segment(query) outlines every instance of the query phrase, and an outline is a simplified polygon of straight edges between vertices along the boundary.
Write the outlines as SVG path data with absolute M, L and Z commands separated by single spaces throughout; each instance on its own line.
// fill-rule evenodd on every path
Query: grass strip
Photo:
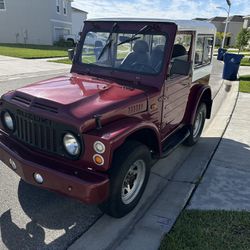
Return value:
M 250 249 L 250 212 L 217 211 L 207 211 L 189 210 L 185 210 L 180 216 L 170 233 L 165 236 L 161 243 L 160 250 L 178 250 L 182 249 L 189 250 L 209 250 L 213 249 L 220 250 L 231 249 L 229 250 Z
M 14 44 L 0 44 L 0 55 L 22 58 L 27 59 L 43 58 L 58 57 L 66 57 L 67 55 L 67 48 L 65 47 L 60 47 L 45 45 L 34 45 Z
M 246 76 L 241 76 L 240 78 L 240 82 L 239 91 L 242 92 L 246 93 L 250 93 L 250 75 L 244 75 Z

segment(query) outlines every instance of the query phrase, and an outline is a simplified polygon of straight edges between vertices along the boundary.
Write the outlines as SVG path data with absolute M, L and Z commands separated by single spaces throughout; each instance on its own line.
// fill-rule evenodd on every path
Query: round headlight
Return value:
M 7 111 L 5 112 L 4 112 L 3 116 L 3 120 L 5 125 L 9 130 L 13 131 L 14 129 L 14 122 L 12 117 L 8 111 Z
M 105 151 L 105 146 L 102 142 L 98 141 L 97 140 L 94 144 L 94 146 L 93 146 L 95 151 L 100 154 L 104 153 Z
M 76 137 L 72 134 L 70 133 L 66 133 L 63 138 L 63 143 L 65 148 L 68 153 L 69 154 L 73 156 L 75 156 L 79 155 L 80 151 L 80 144 Z

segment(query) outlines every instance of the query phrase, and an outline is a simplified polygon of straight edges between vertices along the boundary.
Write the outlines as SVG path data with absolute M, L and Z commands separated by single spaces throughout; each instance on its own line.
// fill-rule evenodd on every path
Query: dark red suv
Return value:
M 190 21 L 107 19 L 87 20 L 74 54 L 71 74 L 39 82 L 7 93 L 0 99 L 0 159 L 27 182 L 49 190 L 59 192 L 87 203 L 98 204 L 103 211 L 114 217 L 124 216 L 135 207 L 142 195 L 148 180 L 152 161 L 166 156 L 178 145 L 183 142 L 187 145 L 195 145 L 201 134 L 205 120 L 210 117 L 212 103 L 211 92 L 208 83 L 212 65 L 215 29 L 213 25 L 202 22 Z M 85 38 L 91 34 L 101 39 L 91 43 L 85 43 Z

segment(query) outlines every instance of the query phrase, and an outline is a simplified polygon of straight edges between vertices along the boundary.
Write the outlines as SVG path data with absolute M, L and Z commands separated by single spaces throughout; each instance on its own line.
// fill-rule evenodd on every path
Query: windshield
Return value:
M 83 43 L 81 55 L 80 59 L 82 63 L 94 66 L 105 68 L 113 69 L 135 73 L 146 74 L 159 74 L 162 69 L 164 54 L 166 43 L 166 35 L 152 32 L 154 31 L 149 32 L 149 27 L 145 25 L 141 30 L 133 32 L 123 32 L 114 28 L 109 32 L 97 31 L 99 32 L 89 31 L 86 35 Z

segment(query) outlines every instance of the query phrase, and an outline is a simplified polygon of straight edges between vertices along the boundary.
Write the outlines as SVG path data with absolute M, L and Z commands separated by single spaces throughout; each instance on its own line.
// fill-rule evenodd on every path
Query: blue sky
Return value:
M 89 13 L 87 18 L 104 17 L 138 17 L 180 19 L 189 19 L 197 17 L 202 17 L 225 16 L 225 11 L 220 10 L 215 7 L 220 6 L 226 6 L 226 0 L 155 0 L 86 0 L 74 0 L 74 4 L 77 5 Z M 250 15 L 250 0 L 231 0 L 232 3 L 231 14 Z

